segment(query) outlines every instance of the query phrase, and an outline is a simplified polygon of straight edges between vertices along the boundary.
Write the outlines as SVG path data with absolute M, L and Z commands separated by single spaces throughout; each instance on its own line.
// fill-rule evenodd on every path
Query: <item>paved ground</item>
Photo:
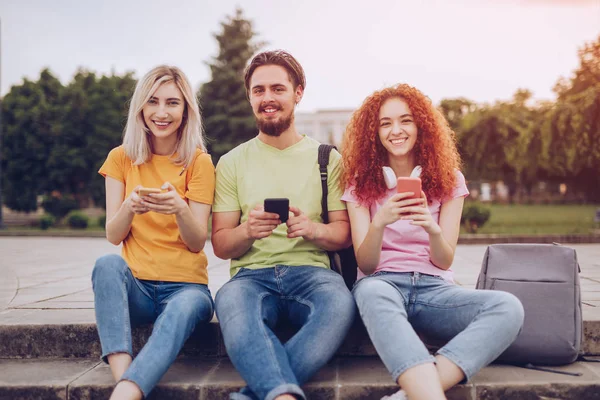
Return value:
M 121 249 L 100 238 L 0 237 L 0 324 L 33 324 L 94 322 L 93 299 L 90 277 L 94 262 L 99 256 L 109 253 L 119 253 Z M 585 320 L 600 320 L 600 244 L 574 244 L 581 267 L 582 296 Z M 474 288 L 486 245 L 459 245 L 453 267 L 458 284 Z M 209 243 L 205 249 L 209 260 L 209 287 L 213 294 L 229 279 L 228 262 L 217 258 L 212 252 L 212 248 Z

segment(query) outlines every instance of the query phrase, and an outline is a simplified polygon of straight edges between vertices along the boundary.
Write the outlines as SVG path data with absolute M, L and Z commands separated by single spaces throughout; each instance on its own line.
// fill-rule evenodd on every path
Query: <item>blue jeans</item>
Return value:
M 124 374 L 121 379 L 135 382 L 146 398 L 175 359 L 187 339 L 199 323 L 211 321 L 213 313 L 213 301 L 207 285 L 188 283 L 148 281 L 135 279 L 122 257 L 113 254 L 104 256 L 97 260 L 92 275 L 97 326 L 102 348 L 102 359 L 107 363 L 107 356 L 116 353 L 129 353 L 133 358 L 131 326 L 155 322 L 152 333 L 147 342 Z
M 319 267 L 278 265 L 272 268 L 252 270 L 242 268 L 235 276 L 218 291 L 216 298 L 216 312 L 230 359 L 248 386 L 238 393 L 231 393 L 230 399 L 261 399 L 271 400 L 282 394 L 288 393 L 302 399 L 306 397 L 300 386 L 318 371 L 334 354 L 342 342 L 354 319 L 355 313 L 355 303 L 341 276 L 331 270 Z M 300 329 L 283 345 L 273 332 L 276 323 L 282 320 Z
M 415 332 L 423 333 L 427 338 L 448 343 L 436 353 L 449 359 L 461 369 L 468 380 L 478 371 L 498 357 L 516 338 L 523 324 L 524 310 L 519 300 L 511 294 L 499 291 L 467 289 L 447 282 L 440 277 L 421 274 L 417 272 L 411 273 L 379 272 L 358 281 L 352 290 L 361 316 L 376 350 L 395 381 L 406 370 L 417 365 L 436 361 Z

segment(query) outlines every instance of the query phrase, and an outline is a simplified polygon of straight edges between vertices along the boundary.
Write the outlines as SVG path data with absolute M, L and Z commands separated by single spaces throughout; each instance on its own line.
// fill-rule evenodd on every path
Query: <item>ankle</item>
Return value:
M 143 398 L 143 394 L 139 387 L 133 381 L 123 380 L 118 382 L 114 389 L 110 398 L 110 400 L 140 400 Z
M 276 397 L 275 400 L 296 400 L 298 399 L 295 395 L 289 394 L 283 394 Z

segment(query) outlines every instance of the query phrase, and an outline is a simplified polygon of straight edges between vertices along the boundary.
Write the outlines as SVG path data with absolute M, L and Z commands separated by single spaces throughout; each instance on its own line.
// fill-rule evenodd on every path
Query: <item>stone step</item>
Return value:
M 100 358 L 101 350 L 95 323 L 72 323 L 70 324 L 34 324 L 30 325 L 18 324 L 8 324 L 0 325 L 0 358 Z M 209 324 L 196 330 L 188 340 L 181 352 L 181 356 L 185 357 L 208 358 L 219 358 L 227 356 L 217 320 L 214 320 Z M 349 356 L 376 356 L 375 350 L 361 322 L 356 320 L 336 355 L 340 357 Z M 600 321 L 584 321 L 584 340 L 582 350 L 582 355 L 600 355 Z M 151 326 L 144 326 L 133 329 L 133 338 L 134 350 L 136 353 L 147 340 L 151 333 Z M 276 332 L 284 341 L 291 336 L 292 331 L 281 329 Z
M 0 400 L 68 399 L 73 400 L 107 399 L 114 384 L 109 367 L 95 359 L 64 359 L 16 360 L 0 359 Z M 474 400 L 537 399 L 554 400 L 574 399 L 583 400 L 600 398 L 600 363 L 579 363 L 557 368 L 564 371 L 581 373 L 581 376 L 570 376 L 500 365 L 493 365 L 483 369 L 469 383 L 452 388 L 447 394 L 449 400 Z M 303 387 L 309 399 L 321 400 L 378 400 L 384 395 L 395 392 L 397 388 L 381 361 L 375 357 L 336 358 Z M 180 359 L 175 362 L 151 394 L 148 399 L 170 399 L 219 400 L 227 398 L 227 394 L 242 387 L 244 382 L 227 359 Z

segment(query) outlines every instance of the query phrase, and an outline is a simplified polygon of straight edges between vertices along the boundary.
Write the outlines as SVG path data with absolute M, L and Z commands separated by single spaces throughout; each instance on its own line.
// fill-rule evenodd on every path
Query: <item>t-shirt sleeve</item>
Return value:
M 469 195 L 469 191 L 467 187 L 464 175 L 459 171 L 457 169 L 456 174 L 456 185 L 449 199 L 454 199 L 460 197 L 465 197 Z
M 106 160 L 98 171 L 102 176 L 106 178 L 107 176 L 117 180 L 125 184 L 125 163 L 128 161 L 122 146 L 112 149 L 109 153 Z
M 216 180 L 215 197 L 212 210 L 214 212 L 222 212 L 241 211 L 241 207 L 238 200 L 237 181 L 237 173 L 234 160 L 226 156 L 220 158 L 216 168 Z
M 328 167 L 328 195 L 327 202 L 329 211 L 333 211 L 346 210 L 346 204 L 342 200 L 342 196 L 343 192 L 340 183 L 342 168 L 341 155 L 337 150 L 333 149 L 330 154 L 330 159 Z
M 346 202 L 353 203 L 357 203 L 359 202 L 357 198 L 354 193 L 355 186 L 353 185 L 346 187 L 346 188 L 341 198 L 341 200 Z
M 192 201 L 211 205 L 214 199 L 215 181 L 215 169 L 213 165 L 211 157 L 206 153 L 200 153 L 197 157 L 193 165 L 191 173 L 192 173 L 191 177 L 187 185 L 185 196 Z

